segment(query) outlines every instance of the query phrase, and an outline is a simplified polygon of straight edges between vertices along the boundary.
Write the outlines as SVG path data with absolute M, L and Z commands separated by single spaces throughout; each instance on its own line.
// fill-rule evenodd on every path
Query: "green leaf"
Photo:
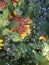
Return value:
M 10 23 L 9 28 L 13 28 L 17 26 L 18 26 L 19 23 L 16 21 L 14 21 Z
M 33 56 L 33 62 L 37 63 L 44 62 L 47 60 L 44 56 L 37 53 Z
M 10 35 L 10 39 L 11 38 L 13 42 L 16 42 L 20 40 L 20 37 L 18 33 L 14 32 L 13 31 Z
M 7 20 L 8 16 L 10 13 L 7 7 L 3 12 L 3 13 L 1 17 L 1 18 L 5 20 L 6 18 Z
M 8 20 L 4 20 L 0 18 L 0 26 L 6 27 L 5 26 L 9 25 L 9 21 Z
M 39 65 L 49 65 L 49 61 L 45 61 L 47 62 L 39 63 Z
M 47 14 L 48 12 L 47 17 L 48 19 L 49 17 L 49 9 L 47 9 Z
M 22 10 L 21 12 L 19 8 L 16 8 L 15 10 L 20 17 L 22 14 Z
M 2 31 L 3 35 L 7 35 L 9 33 L 9 29 L 5 29 Z
M 46 0 L 46 4 L 49 4 L 49 0 Z

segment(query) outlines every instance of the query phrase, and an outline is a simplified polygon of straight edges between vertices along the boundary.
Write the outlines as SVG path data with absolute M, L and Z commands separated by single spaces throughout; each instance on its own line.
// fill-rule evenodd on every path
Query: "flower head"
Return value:
M 11 29 L 13 32 L 16 32 L 20 34 L 21 38 L 23 38 L 24 39 L 28 34 L 29 36 L 31 32 L 31 28 L 30 28 L 32 21 L 26 17 L 27 18 L 21 18 L 16 16 L 10 19 L 13 20 L 14 20 L 19 22 L 18 26 L 15 27 Z M 16 14 L 16 12 L 13 13 Z

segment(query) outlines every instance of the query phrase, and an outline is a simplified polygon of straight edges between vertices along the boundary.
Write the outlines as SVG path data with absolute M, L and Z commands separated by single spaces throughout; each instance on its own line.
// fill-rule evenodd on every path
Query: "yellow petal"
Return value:
M 0 43 L 0 46 L 4 46 L 4 44 Z
M 0 43 L 4 42 L 2 41 L 4 40 L 0 39 Z
M 31 29 L 28 29 L 28 35 L 31 33 Z
M 27 28 L 30 28 L 30 25 L 26 25 Z
M 27 35 L 26 33 L 22 34 L 21 33 L 21 37 L 24 39 Z
M 33 22 L 29 21 L 28 24 L 31 24 Z

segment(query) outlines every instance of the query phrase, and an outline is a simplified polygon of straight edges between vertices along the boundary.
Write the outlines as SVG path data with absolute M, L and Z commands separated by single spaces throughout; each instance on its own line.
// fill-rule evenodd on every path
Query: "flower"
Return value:
M 4 40 L 0 39 L 0 43 L 4 42 L 2 41 Z
M 39 40 L 43 40 L 46 41 L 46 37 L 43 35 L 39 37 Z
M 2 42 L 4 41 L 1 39 L 0 40 L 0 49 L 3 49 L 1 47 L 5 46 L 4 45 Z
M 10 29 L 14 32 L 15 32 L 19 33 L 22 39 L 23 38 L 24 39 L 28 34 L 29 36 L 31 32 L 31 28 L 30 28 L 32 21 L 26 17 L 27 18 L 22 18 L 15 16 L 9 20 L 14 20 L 19 22 L 18 26 L 17 26 L 13 28 Z M 14 10 L 14 14 L 16 15 L 17 14 Z

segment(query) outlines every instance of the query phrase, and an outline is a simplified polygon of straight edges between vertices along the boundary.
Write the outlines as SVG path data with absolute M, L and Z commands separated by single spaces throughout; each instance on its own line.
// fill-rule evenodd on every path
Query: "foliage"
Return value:
M 9 65 L 7 64 L 12 65 L 20 65 L 18 64 L 23 65 L 36 65 L 40 64 L 38 65 L 42 64 L 40 65 L 44 64 L 45 65 L 48 61 L 48 64 L 47 65 L 49 64 L 48 60 L 49 62 L 49 28 L 48 30 L 49 26 L 49 21 L 48 23 L 49 19 L 49 0 L 1 0 L 0 3 L 0 64 L 3 65 L 1 64 Z

